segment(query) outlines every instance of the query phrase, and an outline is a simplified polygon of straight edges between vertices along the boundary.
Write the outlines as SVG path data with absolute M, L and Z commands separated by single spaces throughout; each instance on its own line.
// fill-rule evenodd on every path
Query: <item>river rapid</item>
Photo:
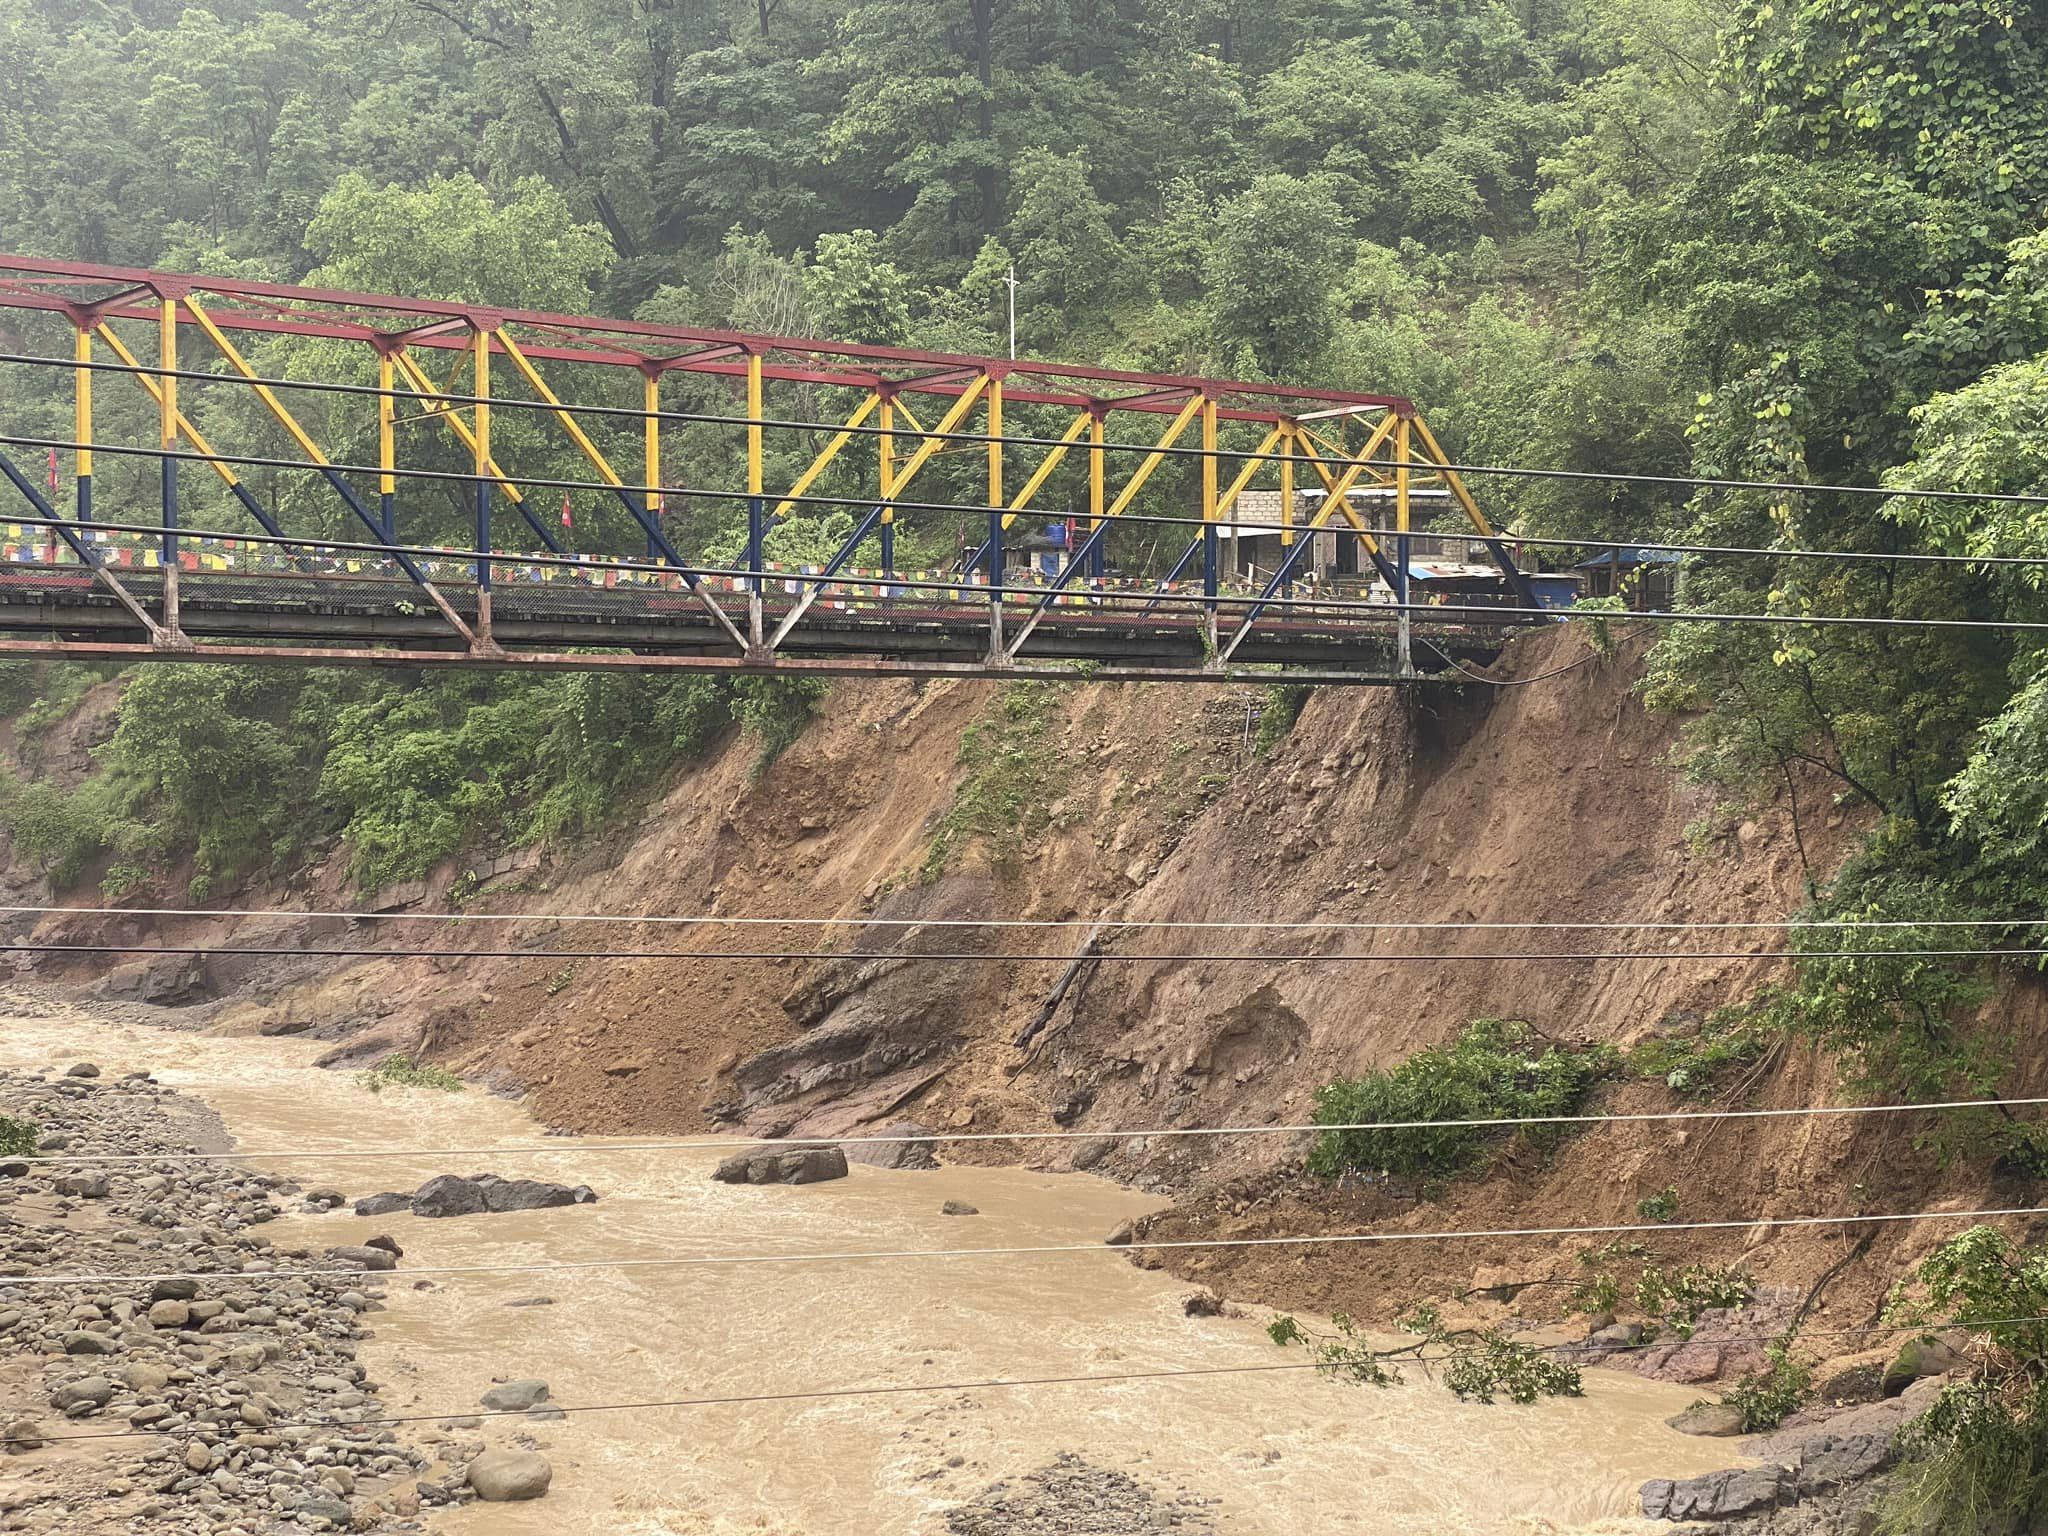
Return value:
M 481 1091 L 367 1090 L 355 1075 L 317 1069 L 311 1042 L 175 1032 L 67 1009 L 51 1017 L 0 1019 L 0 1065 L 33 1069 L 92 1059 L 110 1073 L 141 1069 L 213 1106 L 253 1165 L 357 1196 L 412 1187 L 435 1173 L 489 1171 L 593 1185 L 596 1206 L 432 1221 L 412 1217 L 294 1216 L 264 1229 L 279 1246 L 352 1244 L 388 1232 L 406 1252 L 362 1357 L 392 1413 L 440 1418 L 471 1414 L 494 1379 L 540 1377 L 565 1407 L 1271 1363 L 1283 1359 L 1252 1317 L 1186 1318 L 1186 1283 L 1135 1268 L 1116 1252 L 553 1271 L 549 1266 L 703 1254 L 819 1254 L 1093 1243 L 1155 1201 L 1092 1176 L 977 1168 L 902 1173 L 856 1165 L 848 1179 L 798 1188 L 721 1186 L 707 1177 L 720 1153 L 621 1151 L 618 1139 L 545 1137 L 518 1104 Z M 531 1436 L 555 1464 L 554 1489 L 540 1502 L 436 1512 L 430 1528 L 458 1536 L 942 1536 L 947 1510 L 1071 1451 L 1171 1494 L 1201 1497 L 1222 1536 L 1288 1536 L 1305 1530 L 1373 1536 L 1521 1536 L 1669 1531 L 1630 1517 L 1643 1479 L 1692 1475 L 1730 1462 L 1728 1445 L 1675 1434 L 1662 1423 L 1697 1393 L 1616 1373 L 1588 1371 L 1585 1398 L 1524 1407 L 1463 1404 L 1411 1369 L 1408 1383 L 1385 1391 L 1321 1380 L 1304 1371 L 1099 1384 L 1002 1387 L 582 1413 L 554 1422 L 491 1420 L 462 1438 Z M 408 1268 L 521 1265 L 524 1272 L 406 1278 Z M 978 1216 L 942 1216 L 947 1199 L 977 1206 Z M 487 1160 L 464 1149 L 518 1148 Z

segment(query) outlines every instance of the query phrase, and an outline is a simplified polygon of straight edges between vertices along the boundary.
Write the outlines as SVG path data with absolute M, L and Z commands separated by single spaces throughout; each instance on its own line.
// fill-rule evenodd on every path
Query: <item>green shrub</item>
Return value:
M 1636 1304 L 1646 1315 L 1670 1325 L 1680 1336 L 1689 1337 L 1700 1314 L 1711 1309 L 1741 1307 L 1754 1296 L 1754 1284 L 1740 1267 L 1718 1268 L 1691 1264 L 1671 1271 L 1654 1265 L 1644 1268 L 1636 1286 Z
M 1614 1067 L 1614 1053 L 1605 1047 L 1577 1052 L 1549 1044 L 1536 1048 L 1527 1025 L 1511 1021 L 1476 1020 L 1451 1045 L 1428 1048 L 1391 1069 L 1333 1081 L 1318 1091 L 1313 1120 L 1324 1125 L 1369 1122 L 1433 1122 L 1571 1115 L 1577 1111 L 1595 1084 Z M 1310 1169 L 1328 1178 L 1347 1171 L 1444 1177 L 1471 1166 L 1504 1132 L 1489 1128 L 1454 1125 L 1423 1125 L 1410 1129 L 1373 1131 L 1339 1130 L 1321 1133 L 1310 1152 Z M 1538 1126 L 1525 1131 L 1538 1145 L 1554 1145 L 1565 1128 Z
M 744 675 L 733 680 L 730 710 L 732 718 L 756 737 L 757 751 L 750 772 L 757 781 L 788 746 L 794 743 L 817 712 L 830 686 L 824 679 L 803 677 L 789 678 Z
M 1811 1397 L 1812 1377 L 1810 1368 L 1791 1354 L 1791 1339 L 1774 1341 L 1767 1349 L 1769 1364 L 1762 1370 L 1746 1373 L 1723 1395 L 1722 1401 L 1741 1412 L 1743 1433 L 1760 1433 L 1774 1428 Z
M 1253 743 L 1254 756 L 1267 757 L 1292 731 L 1312 692 L 1309 684 L 1274 684 L 1266 687 Z
M 1987 1346 L 1970 1378 L 1950 1386 L 1901 1437 L 1902 1459 L 1883 1504 L 1884 1530 L 1903 1536 L 1974 1536 L 1981 1532 L 2030 1532 L 2048 1521 L 2048 1320 L 2048 1247 L 2025 1249 L 1994 1227 L 1976 1227 L 1942 1245 L 1921 1265 L 1917 1276 L 1927 1295 L 1923 1305 L 1894 1307 L 1895 1315 L 1916 1323 L 1935 1315 L 1972 1332 Z
M 1445 1385 L 1459 1399 L 1491 1404 L 1498 1393 L 1519 1404 L 1531 1404 L 1544 1397 L 1584 1395 L 1579 1369 L 1538 1348 L 1510 1340 L 1496 1328 L 1482 1333 L 1475 1342 L 1456 1349 L 1442 1371 Z
M 1637 1215 L 1647 1221 L 1667 1223 L 1675 1219 L 1678 1209 L 1678 1192 L 1675 1186 L 1669 1186 L 1663 1190 L 1638 1201 L 1636 1207 Z
M 1402 1330 L 1421 1336 L 1417 1344 L 1385 1349 L 1373 1343 L 1350 1317 L 1339 1313 L 1332 1318 L 1333 1333 L 1313 1332 L 1288 1315 L 1274 1319 L 1266 1331 L 1277 1345 L 1303 1347 L 1314 1360 L 1318 1373 L 1383 1388 L 1403 1381 L 1398 1362 L 1410 1358 L 1433 1369 L 1440 1364 L 1445 1385 L 1457 1398 L 1491 1404 L 1499 1395 L 1524 1405 L 1545 1397 L 1583 1395 L 1580 1370 L 1535 1347 L 1512 1341 L 1497 1329 L 1453 1331 L 1445 1328 L 1434 1304 L 1413 1308 L 1401 1321 Z
M 358 1075 L 363 1086 L 372 1093 L 377 1093 L 387 1086 L 429 1089 L 448 1092 L 460 1092 L 466 1087 L 461 1078 L 445 1069 L 420 1062 L 408 1054 L 395 1053 L 386 1057 L 374 1067 Z
M 30 1157 L 36 1154 L 41 1134 L 39 1125 L 31 1120 L 0 1113 L 0 1156 L 16 1158 Z
M 1762 1011 L 1744 1007 L 1717 1010 L 1696 1035 L 1653 1037 L 1639 1043 L 1627 1053 L 1627 1067 L 1632 1075 L 1662 1082 L 1673 1091 L 1704 1099 L 1720 1089 L 1728 1068 L 1748 1065 L 1758 1059 L 1783 1032 Z
M 975 841 L 988 847 L 991 862 L 999 868 L 1012 864 L 1028 841 L 1040 835 L 1048 826 L 1057 759 L 1048 738 L 1058 699 L 1057 684 L 1026 680 L 1005 685 L 989 712 L 962 732 L 955 761 L 965 772 L 928 848 L 923 871 L 926 880 L 940 876 L 960 849 Z

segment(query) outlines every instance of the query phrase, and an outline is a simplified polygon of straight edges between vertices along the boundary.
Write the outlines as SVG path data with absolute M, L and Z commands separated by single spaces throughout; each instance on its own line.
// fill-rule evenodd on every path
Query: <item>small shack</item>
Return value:
M 1586 576 L 1586 596 L 1595 597 L 1623 596 L 1633 611 L 1669 610 L 1675 602 L 1681 558 L 1676 551 L 1641 547 L 1610 549 L 1574 568 Z

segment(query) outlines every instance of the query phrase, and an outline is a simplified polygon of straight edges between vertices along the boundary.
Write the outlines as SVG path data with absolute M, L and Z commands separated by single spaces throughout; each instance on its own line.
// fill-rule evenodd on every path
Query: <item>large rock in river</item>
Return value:
M 845 1155 L 850 1161 L 877 1167 L 910 1170 L 931 1170 L 939 1166 L 934 1153 L 934 1132 L 915 1121 L 904 1120 L 888 1124 L 873 1134 L 878 1140 L 851 1138 L 845 1148 Z
M 712 1176 L 716 1181 L 734 1184 L 805 1184 L 847 1177 L 848 1163 L 845 1153 L 836 1146 L 826 1145 L 758 1147 L 729 1156 L 719 1163 Z
M 547 1492 L 552 1476 L 551 1465 L 545 1457 L 535 1452 L 497 1447 L 486 1451 L 468 1466 L 468 1482 L 481 1501 L 488 1502 L 513 1502 L 537 1499 Z
M 587 1185 L 569 1186 L 528 1179 L 507 1180 L 486 1173 L 467 1177 L 445 1174 L 428 1180 L 411 1196 L 410 1205 L 413 1215 L 432 1218 L 562 1207 L 596 1202 L 597 1196 Z

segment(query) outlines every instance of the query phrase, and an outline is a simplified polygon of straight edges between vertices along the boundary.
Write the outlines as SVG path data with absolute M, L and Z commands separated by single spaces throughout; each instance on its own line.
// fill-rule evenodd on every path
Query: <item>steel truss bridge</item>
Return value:
M 21 500 L 0 549 L 0 654 L 213 660 L 979 674 L 1394 683 L 1495 650 L 1515 628 L 1545 620 L 1537 594 L 1408 399 L 582 317 L 0 255 L 0 471 Z M 1411 517 L 1422 495 L 1453 503 L 1500 570 L 1499 594 L 1447 609 L 1415 601 L 1410 588 Z M 633 551 L 569 550 L 570 495 L 595 492 L 621 506 Z M 1354 542 L 1379 583 L 1309 583 L 1304 558 L 1324 530 Z M 794 563 L 777 546 L 793 516 L 825 511 L 851 525 L 827 556 Z M 586 467 L 576 479 L 509 465 L 536 418 Z M 1051 517 L 1064 528 L 1064 560 L 1042 573 L 1005 563 L 1005 546 Z M 720 562 L 679 548 L 706 508 L 745 525 L 744 549 Z M 1133 577 L 1109 565 L 1109 535 L 1121 528 L 1179 555 L 1168 568 Z M 896 537 L 945 527 L 959 556 L 943 569 L 899 569 Z M 294 528 L 251 483 L 313 482 L 324 505 Z M 1268 537 L 1277 553 L 1253 583 L 1225 579 L 1224 540 Z M 745 484 L 707 487 L 670 473 L 678 443 Z M 799 434 L 801 471 L 770 480 L 769 435 Z M 451 504 L 462 508 L 461 548 L 412 536 L 432 512 L 444 538 Z M 944 454 L 954 499 L 920 500 Z M 1391 527 L 1367 524 L 1354 502 L 1363 491 L 1391 513 Z M 569 402 L 555 387 L 572 377 L 601 403 Z M 1278 510 L 1251 518 L 1240 507 L 1253 489 Z

